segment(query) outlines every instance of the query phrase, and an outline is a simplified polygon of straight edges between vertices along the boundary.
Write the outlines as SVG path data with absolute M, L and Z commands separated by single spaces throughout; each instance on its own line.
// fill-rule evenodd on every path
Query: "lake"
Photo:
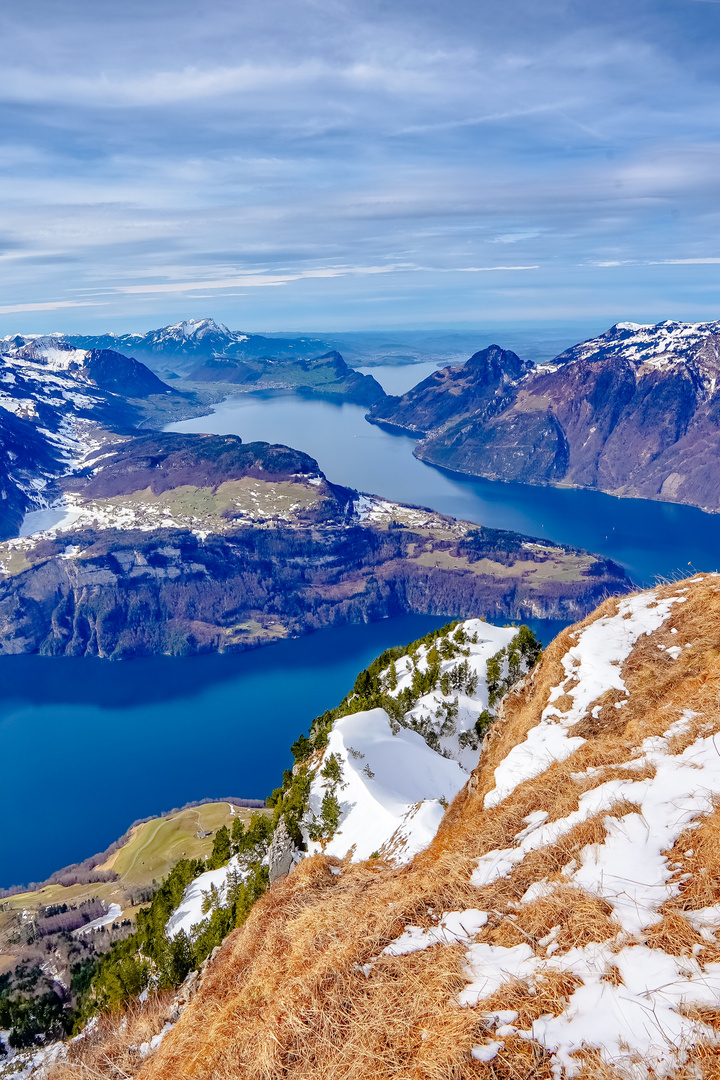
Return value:
M 360 670 L 387 646 L 408 642 L 444 621 L 438 618 L 411 616 L 324 632 L 241 655 L 140 659 L 123 662 L 26 656 L 0 658 L 0 753 L 3 765 L 0 811 L 5 826 L 0 832 L 0 886 L 41 879 L 53 871 L 105 848 L 135 820 L 204 797 L 266 797 L 291 761 L 289 746 L 317 714 L 341 701 Z M 217 406 L 213 415 L 172 425 L 170 430 L 238 433 L 243 439 L 282 442 L 312 454 L 332 481 L 401 501 L 431 506 L 441 512 L 494 527 L 508 528 L 591 549 L 620 561 L 638 582 L 652 582 L 656 576 L 718 567 L 720 518 L 683 506 L 613 498 L 596 492 L 552 489 L 465 479 L 424 464 L 411 456 L 414 440 L 366 424 L 363 407 L 281 393 L 236 395 Z M 437 367 L 430 362 L 411 366 L 367 369 L 387 388 L 399 394 Z M 546 643 L 564 624 L 543 623 L 532 627 Z M 50 524 L 39 511 L 35 528 Z
M 644 500 L 616 498 L 599 492 L 494 482 L 467 478 L 428 465 L 411 456 L 416 440 L 409 436 L 388 432 L 364 421 L 365 407 L 300 396 L 285 391 L 234 395 L 215 407 L 214 414 L 170 425 L 167 430 L 239 434 L 245 441 L 262 440 L 285 443 L 312 455 L 331 481 L 398 501 L 428 506 L 445 514 L 497 528 L 510 529 L 591 550 L 620 562 L 638 584 L 653 584 L 657 577 L 686 576 L 694 570 L 716 570 L 720 564 L 720 515 L 707 514 L 692 507 Z M 398 367 L 365 369 L 398 394 L 435 369 L 435 363 Z
M 357 674 L 386 648 L 414 640 L 447 621 L 439 617 L 409 615 L 367 624 L 319 631 L 306 637 L 245 653 L 182 658 L 152 657 L 119 662 L 91 659 L 26 656 L 0 657 L 0 743 L 4 777 L 0 793 L 0 887 L 41 879 L 64 866 L 103 850 L 135 820 L 207 797 L 265 798 L 282 780 L 282 770 L 292 765 L 291 745 L 300 733 L 306 733 L 313 718 L 339 703 L 352 686 Z M 542 621 L 530 624 L 541 639 L 549 640 L 564 624 Z
M 264 798 L 281 781 L 283 769 L 293 764 L 289 746 L 317 715 L 339 703 L 352 686 L 356 675 L 388 646 L 413 640 L 446 621 L 431 616 L 407 616 L 322 632 L 252 652 L 184 658 L 152 657 L 115 663 L 103 660 L 28 656 L 0 657 L 0 744 L 2 748 L 3 780 L 0 795 L 0 887 L 42 878 L 65 865 L 102 851 L 135 820 L 205 797 Z

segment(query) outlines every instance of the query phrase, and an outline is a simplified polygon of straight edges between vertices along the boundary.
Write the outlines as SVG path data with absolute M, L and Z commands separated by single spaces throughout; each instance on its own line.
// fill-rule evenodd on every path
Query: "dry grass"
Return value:
M 67 1059 L 54 1065 L 51 1072 L 52 1080 L 123 1080 L 137 1075 L 143 1063 L 139 1048 L 162 1030 L 173 999 L 172 993 L 150 997 L 143 1005 L 133 1004 L 121 1014 L 110 1014 L 101 1018 L 95 1029 L 84 1038 L 69 1045 Z
M 535 987 L 512 980 L 474 1009 L 455 1006 L 457 992 L 466 984 L 462 948 L 437 946 L 408 956 L 376 958 L 407 924 L 429 926 L 442 911 L 479 907 L 491 914 L 481 939 L 495 945 L 531 944 L 537 955 L 545 955 L 541 941 L 551 933 L 556 952 L 614 939 L 619 929 L 608 903 L 568 884 L 561 871 L 589 845 L 604 843 L 606 818 L 640 812 L 636 804 L 624 801 L 578 825 L 554 843 L 530 852 L 507 876 L 478 890 L 469 881 L 478 857 L 492 850 L 513 847 L 529 813 L 542 809 L 553 822 L 575 811 L 582 792 L 611 779 L 641 780 L 654 774 L 652 767 L 629 768 L 644 738 L 662 734 L 689 706 L 698 714 L 671 746 L 678 753 L 702 731 L 720 729 L 720 597 L 715 577 L 693 583 L 662 628 L 639 642 L 621 671 L 629 693 L 621 710 L 614 708 L 618 695 L 603 700 L 599 720 L 584 718 L 576 731 L 588 740 L 569 758 L 519 786 L 498 808 L 485 810 L 482 799 L 494 785 L 494 769 L 539 720 L 551 690 L 567 677 L 562 661 L 579 628 L 564 631 L 547 649 L 542 664 L 505 700 L 501 719 L 492 729 L 479 768 L 448 811 L 434 843 L 407 868 L 397 869 L 378 861 L 343 867 L 342 876 L 331 875 L 327 858 L 308 859 L 257 904 L 244 928 L 230 937 L 198 995 L 160 1049 L 136 1074 L 140 1080 L 462 1080 L 476 1076 L 507 1080 L 551 1080 L 550 1056 L 534 1040 L 512 1036 L 489 1065 L 471 1059 L 472 1046 L 492 1036 L 481 1014 L 496 1009 L 517 1011 L 517 1027 L 527 1030 L 539 1015 L 562 1012 L 579 981 L 557 971 L 537 980 Z M 714 811 L 682 836 L 667 859 L 677 866 L 678 895 L 661 909 L 662 920 L 642 940 L 678 956 L 702 949 L 700 960 L 720 958 L 720 950 L 695 932 L 681 912 L 720 903 L 720 811 Z M 676 1078 L 720 1076 L 720 1052 L 699 1042 Z M 617 1080 L 617 1073 L 589 1049 L 580 1055 L 582 1079 Z M 529 903 L 519 903 L 529 886 L 546 878 L 551 891 Z M 617 612 L 617 600 L 610 599 L 584 623 Z M 675 662 L 657 645 L 685 645 Z M 618 986 L 619 971 L 610 965 L 605 979 Z M 661 588 L 660 594 L 676 594 L 682 583 Z M 714 1027 L 716 1018 L 698 1018 Z

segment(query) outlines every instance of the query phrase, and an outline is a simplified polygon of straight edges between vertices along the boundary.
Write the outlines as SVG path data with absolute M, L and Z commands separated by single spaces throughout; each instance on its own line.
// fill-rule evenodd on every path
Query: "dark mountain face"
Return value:
M 115 351 L 107 349 L 92 349 L 79 372 L 80 377 L 85 379 L 102 389 L 130 398 L 146 398 L 152 395 L 177 393 L 177 391 L 160 380 L 148 367 L 131 357 L 127 357 Z
M 150 489 L 155 495 L 184 485 L 212 488 L 226 481 L 250 477 L 270 482 L 278 482 L 297 476 L 318 478 L 322 476 L 316 461 L 308 455 L 285 446 L 258 442 L 243 444 L 240 436 L 230 435 L 223 436 L 171 433 L 159 433 L 140 436 L 103 453 L 102 464 L 98 469 L 93 459 L 89 461 L 85 479 L 82 473 L 72 483 L 73 490 L 80 490 L 85 498 L 107 498 Z
M 598 338 L 576 345 L 551 364 L 534 369 L 491 358 L 481 361 L 481 378 L 475 379 L 476 356 L 460 368 L 444 369 L 399 399 L 389 399 L 370 411 L 369 420 L 390 422 L 426 435 L 414 452 L 421 459 L 457 471 L 493 479 L 540 484 L 561 484 L 598 488 L 613 494 L 686 502 L 711 510 L 720 510 L 720 324 L 663 324 L 653 327 L 620 324 Z
M 110 433 L 127 434 L 133 431 L 162 405 L 163 411 L 187 404 L 184 396 L 164 383 L 141 362 L 109 350 L 78 350 L 56 337 L 28 339 L 17 337 L 0 341 L 0 539 L 16 535 L 25 512 L 42 507 L 56 478 L 73 471 L 87 453 Z
M 420 434 L 442 427 L 463 416 L 491 411 L 502 401 L 505 389 L 523 376 L 532 366 L 510 351 L 493 345 L 472 356 L 464 365 L 447 367 L 435 372 L 401 397 L 387 397 L 372 408 L 368 416 L 369 420 Z
M 385 398 L 385 393 L 379 383 L 371 376 L 354 371 L 336 350 L 306 359 L 298 356 L 281 358 L 269 356 L 241 359 L 229 357 L 215 357 L 201 361 L 190 370 L 187 378 L 200 383 L 228 384 L 254 389 L 289 389 L 320 396 L 341 397 L 345 400 L 369 406 Z

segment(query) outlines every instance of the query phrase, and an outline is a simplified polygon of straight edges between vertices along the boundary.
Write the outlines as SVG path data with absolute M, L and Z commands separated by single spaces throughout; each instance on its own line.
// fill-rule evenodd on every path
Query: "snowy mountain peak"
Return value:
M 235 338 L 245 338 L 247 335 L 238 335 L 230 331 L 224 324 L 218 323 L 211 317 L 198 320 L 192 319 L 184 320 L 179 323 L 167 326 L 156 332 L 170 337 L 201 338 L 208 334 L 217 334 Z
M 668 320 L 654 325 L 621 322 L 614 325 L 602 335 L 583 342 L 567 350 L 556 359 L 553 364 L 596 358 L 607 358 L 613 356 L 630 361 L 634 365 L 667 366 L 671 364 L 695 361 L 702 365 L 697 356 L 708 341 L 720 334 L 720 321 L 689 323 Z

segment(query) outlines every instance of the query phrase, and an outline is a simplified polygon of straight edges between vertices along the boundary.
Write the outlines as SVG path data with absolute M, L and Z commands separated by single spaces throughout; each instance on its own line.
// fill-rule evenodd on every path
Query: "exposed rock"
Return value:
M 287 875 L 292 867 L 295 847 L 283 817 L 280 822 L 273 836 L 268 855 L 269 880 L 271 884 L 276 880 Z

